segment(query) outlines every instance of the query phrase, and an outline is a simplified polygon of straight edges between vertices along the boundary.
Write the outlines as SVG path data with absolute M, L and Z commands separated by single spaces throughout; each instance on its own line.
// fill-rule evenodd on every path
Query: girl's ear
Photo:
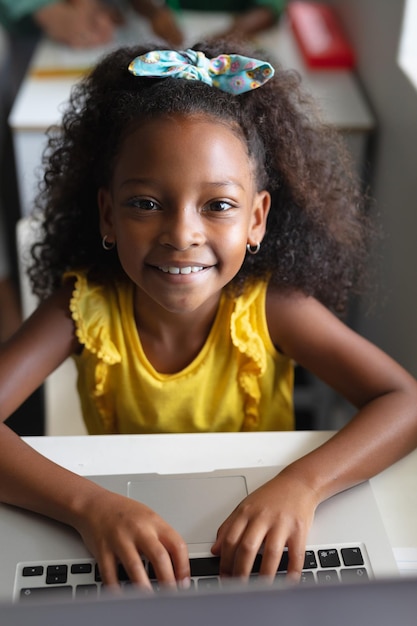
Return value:
M 98 191 L 97 200 L 99 211 L 99 222 L 100 232 L 103 238 L 106 234 L 109 239 L 114 239 L 114 234 L 112 214 L 112 201 L 110 192 L 108 189 L 101 187 Z
M 253 207 L 251 221 L 248 233 L 248 243 L 252 245 L 260 244 L 262 241 L 266 231 L 266 227 L 267 219 L 271 203 L 271 197 L 268 191 L 256 192 Z

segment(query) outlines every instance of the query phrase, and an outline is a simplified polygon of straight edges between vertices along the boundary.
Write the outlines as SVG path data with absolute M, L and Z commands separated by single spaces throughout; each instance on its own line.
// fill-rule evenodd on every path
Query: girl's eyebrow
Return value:
M 226 187 L 230 186 L 234 187 L 238 187 L 243 190 L 244 188 L 242 184 L 237 181 L 233 180 L 226 180 L 222 181 L 210 182 L 204 183 L 207 185 L 213 187 Z
M 158 181 L 157 179 L 153 179 L 136 177 L 132 177 L 124 180 L 120 183 L 120 187 L 122 187 L 126 185 L 135 184 L 148 184 L 157 183 Z

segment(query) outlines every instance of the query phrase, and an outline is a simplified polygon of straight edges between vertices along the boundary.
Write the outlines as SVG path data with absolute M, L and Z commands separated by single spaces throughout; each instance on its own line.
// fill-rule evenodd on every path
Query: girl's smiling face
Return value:
M 263 239 L 270 202 L 268 191 L 257 192 L 253 165 L 248 155 L 245 143 L 228 125 L 202 115 L 187 116 L 174 115 L 149 119 L 126 137 L 117 156 L 110 187 L 99 189 L 100 226 L 102 235 L 115 242 L 122 268 L 137 287 L 137 301 L 147 298 L 148 304 L 176 314 L 194 311 L 206 304 L 213 305 L 218 302 L 222 288 L 230 282 L 240 269 L 245 256 L 247 243 L 255 244 Z

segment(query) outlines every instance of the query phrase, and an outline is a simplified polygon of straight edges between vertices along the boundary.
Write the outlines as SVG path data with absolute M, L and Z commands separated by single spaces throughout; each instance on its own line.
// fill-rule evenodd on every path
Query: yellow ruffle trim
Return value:
M 252 303 L 259 295 L 259 291 L 255 288 L 245 297 L 238 298 L 231 319 L 231 338 L 234 345 L 246 359 L 240 367 L 238 375 L 238 382 L 245 398 L 245 416 L 243 424 L 243 429 L 248 431 L 257 430 L 260 422 L 259 405 L 261 397 L 261 391 L 259 380 L 266 370 L 267 363 L 266 350 L 263 340 L 254 329 L 258 327 L 256 320 L 252 320 L 250 310 Z M 256 315 L 256 309 L 252 309 L 252 315 Z
M 121 356 L 108 334 L 111 327 L 108 304 L 100 286 L 88 284 L 84 275 L 74 272 L 65 274 L 64 279 L 75 278 L 74 290 L 70 302 L 70 311 L 75 324 L 77 337 L 86 350 L 97 357 L 94 374 L 94 388 L 92 392 L 97 407 L 102 417 L 105 432 L 115 432 L 116 427 L 114 415 L 107 398 L 109 366 L 121 362 Z M 252 317 L 256 315 L 256 308 L 252 306 L 253 302 L 259 295 L 259 290 L 266 287 L 261 284 L 246 295 L 236 299 L 230 323 L 231 340 L 242 356 L 238 374 L 238 383 L 244 396 L 245 416 L 242 430 L 252 431 L 258 429 L 260 421 L 259 406 L 261 397 L 260 378 L 265 372 L 267 364 L 266 348 L 262 339 L 254 329 L 258 328 L 259 322 Z M 88 298 L 84 297 L 88 292 Z
M 65 273 L 64 279 L 75 278 L 74 289 L 69 306 L 75 325 L 77 338 L 87 351 L 95 355 L 97 359 L 94 374 L 94 387 L 91 392 L 95 399 L 96 405 L 102 417 L 104 427 L 106 432 L 114 432 L 115 427 L 113 411 L 109 407 L 105 397 L 108 387 L 109 366 L 121 362 L 121 355 L 112 341 L 109 334 L 109 329 L 111 325 L 108 305 L 102 289 L 99 285 L 94 286 L 88 283 L 84 275 L 75 272 Z

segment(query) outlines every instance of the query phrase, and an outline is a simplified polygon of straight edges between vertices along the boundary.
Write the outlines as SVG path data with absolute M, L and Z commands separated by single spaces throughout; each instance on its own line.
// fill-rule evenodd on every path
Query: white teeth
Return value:
M 195 273 L 200 271 L 204 269 L 202 266 L 190 266 L 179 268 L 180 267 L 170 266 L 163 266 L 159 267 L 159 269 L 166 273 L 173 274 L 186 274 Z

